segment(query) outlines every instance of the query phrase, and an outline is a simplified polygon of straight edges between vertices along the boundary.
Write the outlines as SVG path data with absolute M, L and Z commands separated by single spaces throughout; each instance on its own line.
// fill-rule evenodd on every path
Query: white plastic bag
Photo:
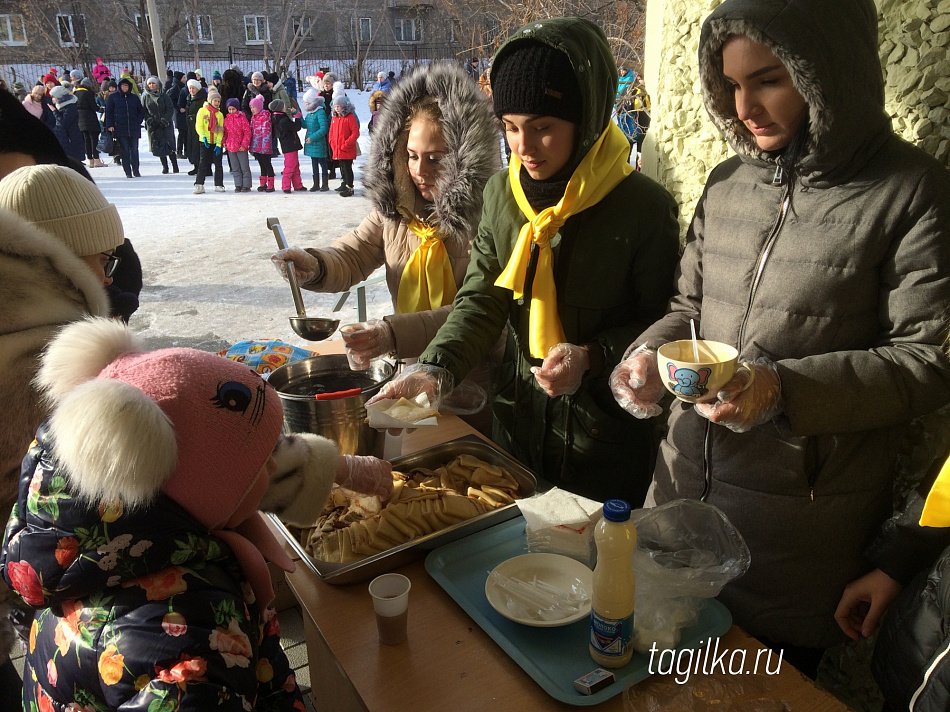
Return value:
M 641 652 L 647 651 L 655 642 L 658 648 L 673 649 L 679 644 L 681 630 L 695 623 L 707 599 L 717 596 L 725 584 L 745 573 L 751 561 L 751 555 L 741 535 L 717 507 L 697 500 L 675 500 L 655 508 L 636 510 L 631 517 L 637 529 L 638 540 L 633 559 L 636 582 L 635 648 Z

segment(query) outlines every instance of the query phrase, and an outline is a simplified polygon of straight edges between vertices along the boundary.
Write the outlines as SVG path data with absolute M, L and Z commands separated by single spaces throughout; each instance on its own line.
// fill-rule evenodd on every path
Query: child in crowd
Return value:
M 252 115 L 251 122 L 252 133 L 250 150 L 260 167 L 260 183 L 257 189 L 260 192 L 274 192 L 275 175 L 272 163 L 272 157 L 274 153 L 274 138 L 270 112 L 264 108 L 264 97 L 259 95 L 252 98 L 249 102 L 249 107 Z
M 341 185 L 337 190 L 343 198 L 354 195 L 354 185 L 353 162 L 357 155 L 357 139 L 359 135 L 359 123 L 351 103 L 345 94 L 335 94 L 332 103 L 332 118 L 330 127 L 329 138 L 333 159 L 340 168 L 342 181 Z
M 392 487 L 391 467 L 384 460 L 340 455 L 334 442 L 312 434 L 281 435 L 282 409 L 276 391 L 247 366 L 207 352 L 182 348 L 145 352 L 129 327 L 109 319 L 89 319 L 69 325 L 53 340 L 43 356 L 37 380 L 53 410 L 24 458 L 18 500 L 7 526 L 0 564 L 3 577 L 35 609 L 23 679 L 23 709 L 212 709 L 235 712 L 252 709 L 290 712 L 303 709 L 301 694 L 279 639 L 268 560 L 289 572 L 295 567 L 258 512 L 262 508 L 300 525 L 315 521 L 334 481 L 357 491 L 388 497 Z
M 196 122 L 196 130 L 201 143 L 200 148 L 200 158 L 194 191 L 195 195 L 204 193 L 204 181 L 214 167 L 214 178 L 215 192 L 224 192 L 222 160 L 224 125 L 224 118 L 219 109 L 221 101 L 220 93 L 212 89 L 208 94 L 208 99 L 204 105 L 198 112 Z
M 228 158 L 230 169 L 234 182 L 234 192 L 250 192 L 252 179 L 248 152 L 251 141 L 251 126 L 246 116 L 240 109 L 240 101 L 235 98 L 229 98 L 226 103 L 227 114 L 224 118 L 224 131 L 223 138 L 224 146 L 228 153 Z
M 325 100 L 315 89 L 311 88 L 303 96 L 304 109 L 308 112 L 303 121 L 306 130 L 304 150 L 305 155 L 311 158 L 313 173 L 313 185 L 309 191 L 329 191 L 328 182 L 329 178 L 328 167 L 328 140 L 330 121 L 324 107 Z
M 291 189 L 299 191 L 305 191 L 300 172 L 298 152 L 303 149 L 298 134 L 301 127 L 300 117 L 290 118 L 297 113 L 293 107 L 285 107 L 285 103 L 280 99 L 275 99 L 270 102 L 269 108 L 272 116 L 273 133 L 279 142 L 281 151 L 284 155 L 282 178 L 282 189 L 284 193 L 291 193 Z

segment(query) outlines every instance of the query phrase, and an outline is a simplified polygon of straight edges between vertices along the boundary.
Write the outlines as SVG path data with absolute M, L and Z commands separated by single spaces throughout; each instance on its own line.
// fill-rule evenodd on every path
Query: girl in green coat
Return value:
M 413 396 L 424 390 L 438 403 L 478 363 L 483 361 L 507 324 L 506 356 L 492 371 L 493 440 L 551 483 L 597 500 L 621 496 L 637 507 L 643 500 L 651 476 L 653 460 L 653 425 L 630 417 L 613 400 L 606 380 L 632 337 L 663 314 L 674 287 L 673 274 L 679 251 L 676 203 L 665 190 L 629 165 L 629 144 L 610 117 L 619 75 L 604 34 L 594 23 L 578 18 L 557 18 L 529 24 L 506 41 L 491 64 L 494 111 L 503 122 L 512 154 L 510 167 L 490 178 L 485 190 L 482 218 L 468 271 L 451 314 L 416 364 L 382 390 L 379 398 Z

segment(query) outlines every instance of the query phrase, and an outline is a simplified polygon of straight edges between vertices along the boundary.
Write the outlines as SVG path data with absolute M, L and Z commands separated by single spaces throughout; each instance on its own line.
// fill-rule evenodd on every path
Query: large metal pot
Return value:
M 319 434 L 338 443 L 341 453 L 357 455 L 381 455 L 383 438 L 365 422 L 366 418 L 365 402 L 379 391 L 395 374 L 395 364 L 384 360 L 374 360 L 367 371 L 351 371 L 345 355 L 320 355 L 293 362 L 274 370 L 267 379 L 275 388 L 283 404 L 285 429 L 291 432 L 307 432 Z

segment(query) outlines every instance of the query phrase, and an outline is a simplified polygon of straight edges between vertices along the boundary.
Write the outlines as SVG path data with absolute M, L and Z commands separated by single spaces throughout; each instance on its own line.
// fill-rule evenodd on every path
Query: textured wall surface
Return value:
M 656 178 L 670 190 L 680 205 L 680 220 L 683 238 L 709 171 L 732 153 L 705 113 L 698 80 L 697 51 L 702 20 L 719 4 L 721 0 L 665 0 L 661 7 L 663 13 L 658 86 L 651 89 L 653 108 L 651 131 L 656 153 Z M 878 0 L 880 29 L 880 55 L 886 78 L 886 109 L 892 118 L 894 130 L 905 139 L 915 143 L 950 168 L 950 0 Z

